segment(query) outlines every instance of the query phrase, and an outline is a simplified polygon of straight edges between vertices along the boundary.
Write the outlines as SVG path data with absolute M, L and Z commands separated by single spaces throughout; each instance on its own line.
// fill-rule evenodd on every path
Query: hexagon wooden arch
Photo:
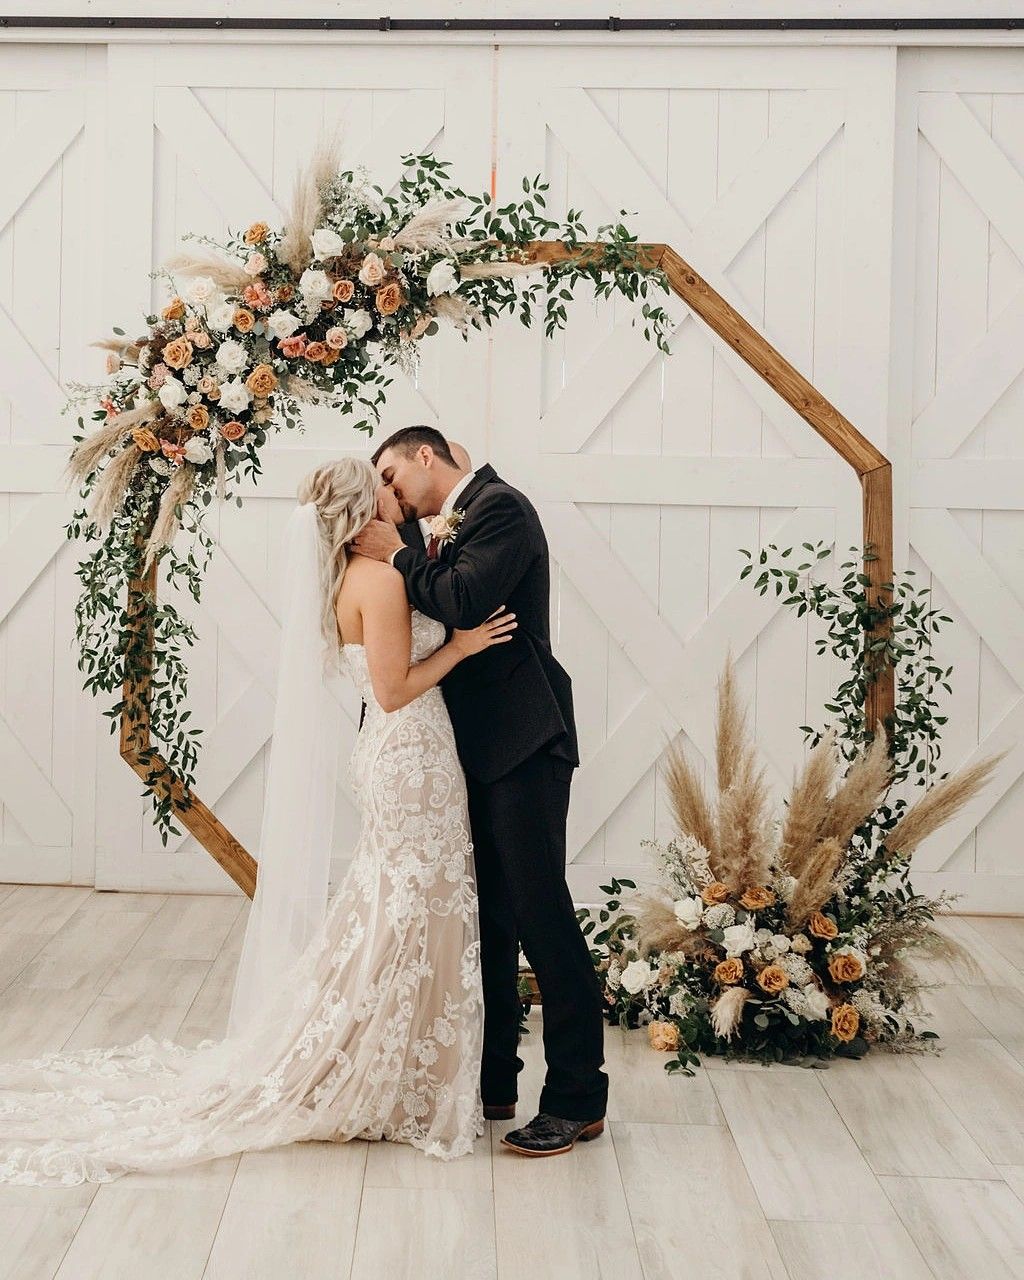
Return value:
M 661 244 L 638 244 L 638 257 L 648 265 L 662 267 L 674 292 L 743 358 L 856 472 L 862 487 L 863 546 L 872 545 L 874 558 L 864 561 L 867 602 L 882 611 L 880 622 L 865 636 L 865 643 L 888 636 L 890 625 L 887 606 L 891 604 L 893 542 L 891 465 L 888 459 L 682 258 L 671 247 Z M 124 686 L 124 706 L 139 709 L 135 717 L 125 711 L 120 724 L 120 754 L 148 786 L 170 793 L 175 815 L 250 898 L 255 890 L 258 863 L 193 791 L 189 802 L 179 779 L 168 780 L 168 767 L 151 746 L 148 704 L 148 673 L 136 684 L 129 680 Z M 895 699 L 894 668 L 887 663 L 868 687 L 867 722 L 891 728 Z M 571 245 L 558 241 L 535 241 L 526 246 L 530 261 L 552 263 L 600 256 L 603 246 L 599 241 Z M 144 576 L 129 583 L 127 609 L 130 629 L 142 626 L 141 595 L 156 596 L 156 564 Z M 152 634 L 141 637 L 141 652 L 152 661 Z

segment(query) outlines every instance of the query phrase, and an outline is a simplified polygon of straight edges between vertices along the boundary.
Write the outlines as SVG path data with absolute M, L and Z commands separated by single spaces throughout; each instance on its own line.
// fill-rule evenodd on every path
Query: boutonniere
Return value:
M 437 541 L 440 547 L 452 542 L 455 538 L 458 530 L 465 516 L 465 510 L 458 508 L 453 508 L 449 513 L 436 515 L 431 519 L 430 528 L 431 534 Z

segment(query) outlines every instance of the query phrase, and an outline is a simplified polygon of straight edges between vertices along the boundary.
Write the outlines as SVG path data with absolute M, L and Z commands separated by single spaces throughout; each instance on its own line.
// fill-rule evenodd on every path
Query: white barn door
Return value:
M 115 284 L 107 298 L 108 324 L 129 325 L 165 296 L 159 283 L 149 292 L 148 272 L 175 253 L 185 230 L 223 238 L 226 225 L 240 230 L 256 219 L 281 220 L 289 204 L 295 169 L 307 159 L 320 127 L 341 121 L 345 168 L 366 164 L 385 194 L 392 193 L 401 174 L 401 154 L 434 151 L 452 161 L 451 179 L 469 191 L 484 192 L 490 180 L 489 53 L 469 48 L 362 47 L 174 45 L 111 48 L 109 77 L 112 112 L 125 125 L 115 144 L 133 157 L 134 184 L 111 234 L 106 255 Z M 201 639 L 191 658 L 191 698 L 205 733 L 196 790 L 246 846 L 256 853 L 276 676 L 281 531 L 301 475 L 327 457 L 371 448 L 346 420 L 322 411 L 307 413 L 305 434 L 280 437 L 264 456 L 264 475 L 242 507 L 210 508 L 210 527 L 218 543 L 198 614 L 187 597 L 176 599 L 184 614 L 193 617 Z M 99 773 L 100 811 L 95 883 L 102 886 L 231 891 L 231 883 L 190 835 L 160 844 L 135 780 L 113 750 L 106 751 Z M 399 374 L 389 392 L 385 430 L 410 422 L 442 422 L 478 454 L 483 441 L 485 348 L 481 345 L 470 362 L 456 334 L 432 342 L 417 387 Z M 340 865 L 358 833 L 354 804 L 342 770 L 336 850 Z M 343 758 L 350 752 L 358 720 L 358 700 L 352 697 Z
M 841 549 L 860 541 L 860 491 L 854 475 L 730 348 L 672 297 L 677 322 L 666 358 L 630 324 L 640 305 L 572 304 L 567 334 L 549 343 L 534 329 L 504 335 L 496 348 L 494 451 L 503 470 L 522 479 L 540 503 L 558 573 L 553 622 L 560 658 L 573 676 L 583 753 L 571 810 L 571 883 L 577 900 L 590 901 L 607 875 L 644 873 L 650 862 L 641 840 L 670 828 L 655 767 L 668 737 L 677 736 L 696 761 L 713 761 L 715 681 L 731 645 L 754 729 L 777 787 L 785 785 L 804 748 L 798 725 L 818 721 L 835 673 L 813 651 L 814 628 L 738 581 L 742 547 L 837 537 Z M 884 451 L 886 431 L 894 55 L 882 49 L 776 50 L 708 47 L 631 50 L 502 50 L 498 202 L 512 198 L 519 173 L 549 175 L 552 212 L 583 208 L 591 233 L 626 209 L 642 240 L 670 243 Z

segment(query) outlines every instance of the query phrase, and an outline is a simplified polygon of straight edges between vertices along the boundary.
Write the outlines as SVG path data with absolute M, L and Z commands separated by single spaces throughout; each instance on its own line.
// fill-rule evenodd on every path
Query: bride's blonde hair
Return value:
M 376 491 L 380 482 L 377 472 L 369 462 L 351 457 L 343 457 L 318 467 L 301 480 L 297 494 L 299 504 L 312 503 L 316 506 L 324 552 L 322 592 L 322 629 L 329 653 L 335 649 L 340 640 L 335 608 L 349 560 L 348 543 L 376 513 Z

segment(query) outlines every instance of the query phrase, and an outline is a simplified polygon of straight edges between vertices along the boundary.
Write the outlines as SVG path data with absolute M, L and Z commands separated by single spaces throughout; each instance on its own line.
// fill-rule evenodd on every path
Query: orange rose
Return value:
M 807 926 L 808 930 L 813 936 L 825 940 L 834 939 L 838 934 L 838 928 L 832 920 L 816 910 L 811 916 Z
M 185 314 L 185 305 L 183 299 L 179 296 L 175 296 L 162 311 L 162 316 L 164 320 L 171 321 L 179 319 Z
M 714 980 L 722 985 L 730 985 L 740 982 L 743 976 L 743 963 L 741 957 L 732 957 L 719 962 L 714 969 L 713 976 Z
M 768 965 L 760 971 L 757 977 L 758 983 L 767 994 L 773 995 L 777 994 L 789 985 L 789 978 L 785 971 L 779 965 Z
M 262 243 L 265 239 L 269 231 L 269 226 L 265 222 L 257 221 L 250 225 L 244 234 L 244 242 L 248 245 L 252 245 Z
M 165 346 L 162 357 L 164 363 L 175 369 L 181 369 L 187 366 L 191 361 L 193 353 L 192 343 L 184 337 L 178 337 Z
M 396 312 L 402 304 L 404 299 L 400 285 L 396 282 L 392 282 L 377 290 L 375 297 L 375 304 L 378 311 L 383 315 L 390 315 Z
M 851 1041 L 857 1034 L 860 1020 L 858 1011 L 850 1004 L 842 1004 L 834 1008 L 832 1012 L 831 1027 L 832 1035 L 838 1040 L 845 1042 Z
M 210 334 L 203 329 L 198 331 L 189 331 L 186 335 L 196 348 L 202 350 L 210 349 L 212 341 Z
M 256 396 L 261 397 L 269 396 L 277 385 L 277 379 L 271 366 L 262 362 L 255 367 L 246 380 L 245 386 Z
M 285 302 L 289 301 L 294 295 L 294 287 L 290 284 L 282 284 L 276 288 L 276 296 L 278 301 Z
M 304 354 L 306 359 L 312 362 L 317 362 L 321 361 L 325 353 L 329 350 L 323 342 L 315 341 L 308 344 L 305 349 Z
M 255 323 L 255 316 L 249 309 L 239 307 L 234 313 L 233 318 L 233 326 L 242 333 L 247 333 L 251 331 Z
M 235 419 L 225 423 L 220 426 L 220 433 L 227 441 L 234 441 L 242 437 L 246 433 L 246 429 L 245 425 Z
M 829 972 L 835 982 L 840 983 L 847 983 L 856 981 L 863 977 L 865 972 L 865 967 L 859 956 L 844 952 L 840 952 L 832 956 L 829 962 Z
M 209 420 L 209 413 L 205 406 L 201 404 L 195 404 L 190 407 L 186 414 L 186 420 L 194 430 L 199 431 L 207 427 Z
M 353 297 L 354 291 L 354 283 L 349 279 L 340 279 L 335 281 L 332 290 L 333 297 L 336 301 L 344 303 L 349 301 Z
M 755 886 L 747 889 L 739 901 L 741 906 L 749 911 L 756 911 L 772 906 L 775 902 L 775 894 L 769 888 L 761 886 Z
M 337 361 L 340 356 L 340 352 L 329 347 L 322 359 L 322 363 L 326 366 L 332 365 Z
M 707 885 L 702 891 L 701 897 L 704 903 L 709 906 L 719 904 L 725 902 L 729 895 L 729 887 L 722 882 L 715 881 Z
M 144 451 L 154 451 L 160 449 L 160 442 L 156 435 L 150 428 L 141 426 L 133 429 L 131 433 L 134 441 L 138 447 Z
M 677 1026 L 671 1022 L 655 1020 L 648 1024 L 648 1034 L 649 1042 L 652 1048 L 659 1051 L 676 1051 L 679 1047 L 679 1034 Z

